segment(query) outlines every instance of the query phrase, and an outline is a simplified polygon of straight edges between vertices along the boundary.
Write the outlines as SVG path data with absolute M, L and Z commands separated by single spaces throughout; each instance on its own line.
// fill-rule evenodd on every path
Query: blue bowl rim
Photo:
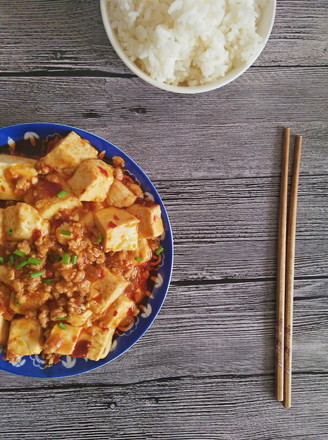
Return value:
M 20 376 L 25 377 L 29 377 L 41 379 L 54 379 L 80 375 L 99 368 L 110 363 L 121 356 L 131 348 L 139 341 L 152 325 L 160 311 L 166 298 L 170 286 L 173 269 L 174 255 L 173 236 L 171 224 L 164 204 L 157 190 L 149 177 L 130 156 L 123 152 L 120 148 L 101 137 L 82 129 L 76 127 L 63 124 L 39 122 L 31 122 L 11 125 L 0 128 L 0 135 L 3 130 L 8 130 L 18 128 L 22 128 L 28 131 L 36 130 L 38 126 L 43 127 L 47 127 L 59 130 L 75 131 L 83 137 L 83 135 L 96 139 L 101 143 L 107 144 L 111 148 L 116 149 L 120 156 L 129 161 L 137 171 L 149 184 L 161 207 L 168 236 L 170 247 L 166 264 L 169 265 L 169 272 L 163 285 L 163 292 L 155 311 L 152 315 L 151 319 L 140 333 L 131 344 L 108 360 L 103 359 L 99 361 L 94 365 L 89 364 L 87 368 L 81 371 L 77 371 L 66 370 L 68 374 L 62 375 L 44 376 L 38 375 L 24 374 L 22 370 L 18 370 L 6 369 L 6 364 L 0 366 L 0 370 Z

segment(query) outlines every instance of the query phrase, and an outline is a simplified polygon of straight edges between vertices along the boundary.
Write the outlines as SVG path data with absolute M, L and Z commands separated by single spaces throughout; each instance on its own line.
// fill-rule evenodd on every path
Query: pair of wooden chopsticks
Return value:
M 291 407 L 292 352 L 293 306 L 294 272 L 295 248 L 297 205 L 298 186 L 301 154 L 302 140 L 302 136 L 296 136 L 294 155 L 294 159 L 289 207 L 288 206 L 288 180 L 289 160 L 290 138 L 290 129 L 286 127 L 284 135 L 284 143 L 283 147 L 279 221 L 278 238 L 277 273 L 277 303 L 276 326 L 276 400 L 283 401 L 283 405 L 287 408 Z

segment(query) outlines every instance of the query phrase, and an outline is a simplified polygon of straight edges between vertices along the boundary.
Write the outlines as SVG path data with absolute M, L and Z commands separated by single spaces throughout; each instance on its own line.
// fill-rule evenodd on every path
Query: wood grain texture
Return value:
M 328 78 L 325 68 L 277 69 L 267 68 L 252 71 L 228 86 L 214 92 L 195 96 L 182 96 L 155 90 L 138 79 L 114 78 L 47 78 L 0 78 L 1 126 L 33 121 L 66 123 L 93 132 L 119 146 L 137 162 L 152 179 L 169 180 L 182 179 L 199 179 L 280 176 L 281 146 L 284 126 L 291 126 L 293 135 L 297 133 L 304 135 L 304 153 L 302 161 L 301 174 L 327 175 L 328 157 L 326 153 L 328 134 L 327 120 Z
M 47 439 L 98 440 L 102 439 L 139 440 L 158 440 L 167 439 L 188 440 L 192 439 L 205 440 L 258 440 L 305 439 L 326 440 L 328 432 L 328 425 L 325 408 L 328 395 L 326 384 L 327 374 L 316 375 L 296 375 L 294 383 L 295 407 L 288 412 L 272 398 L 273 379 L 269 376 L 257 377 L 221 377 L 197 378 L 193 377 L 171 378 L 160 381 L 149 381 L 125 386 L 120 384 L 106 386 L 88 387 L 81 389 L 73 386 L 60 389 L 39 389 L 37 394 L 22 390 L 18 400 L 16 391 L 2 391 L 0 410 L 9 414 L 2 426 L 2 435 L 7 439 L 16 440 L 19 432 L 19 438 L 32 440 Z
M 0 72 L 38 72 L 42 71 L 53 72 L 92 72 L 96 74 L 130 74 L 130 72 L 116 55 L 107 38 L 100 15 L 99 0 L 76 0 L 72 1 L 62 0 L 51 1 L 35 0 L 14 0 L 2 0 L 0 8 Z M 328 10 L 327 3 L 321 0 L 313 0 L 309 2 L 302 0 L 278 0 L 276 20 L 269 43 L 254 66 L 324 66 L 328 64 L 328 54 L 327 50 L 328 32 L 326 24 L 328 19 Z
M 279 194 L 279 178 L 248 179 L 222 180 L 156 182 L 168 210 L 173 226 L 176 250 L 176 270 L 173 275 L 173 280 L 208 279 L 226 279 L 274 277 L 276 272 L 276 256 Z M 325 203 L 328 191 L 326 179 L 321 176 L 302 176 L 299 196 L 299 208 L 297 226 L 296 265 L 296 277 L 305 276 L 327 275 L 328 259 L 327 251 L 328 245 L 327 227 L 328 213 Z

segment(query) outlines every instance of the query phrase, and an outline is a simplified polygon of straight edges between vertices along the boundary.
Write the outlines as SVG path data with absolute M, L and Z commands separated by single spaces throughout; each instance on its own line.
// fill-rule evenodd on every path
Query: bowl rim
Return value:
M 100 6 L 103 24 L 108 38 L 117 55 L 130 70 L 136 75 L 142 79 L 147 83 L 153 86 L 166 91 L 182 94 L 195 94 L 207 92 L 223 87 L 239 77 L 255 62 L 265 48 L 271 34 L 275 20 L 277 0 L 268 0 L 270 3 L 266 6 L 271 8 L 272 14 L 271 12 L 270 22 L 262 44 L 260 46 L 258 51 L 249 59 L 247 63 L 240 67 L 232 70 L 228 74 L 214 82 L 208 84 L 196 86 L 176 86 L 167 84 L 154 79 L 139 68 L 126 54 L 118 40 L 110 24 L 108 6 L 110 1 L 106 0 L 100 0 Z
M 11 364 L 6 362 L 0 364 L 0 370 L 20 376 L 25 377 L 31 377 L 39 379 L 56 379 L 83 374 L 101 367 L 110 363 L 122 355 L 134 346 L 144 335 L 149 329 L 155 320 L 159 313 L 167 296 L 171 282 L 174 262 L 174 252 L 173 233 L 169 217 L 165 206 L 156 188 L 149 177 L 135 161 L 123 151 L 115 145 L 103 138 L 87 131 L 76 127 L 57 123 L 35 122 L 10 125 L 0 128 L 0 135 L 6 130 L 19 129 L 26 129 L 26 132 L 35 130 L 39 127 L 44 128 L 48 127 L 54 129 L 54 134 L 59 130 L 75 131 L 82 136 L 86 134 L 88 138 L 93 138 L 108 148 L 112 148 L 122 155 L 125 161 L 132 165 L 140 176 L 135 176 L 134 170 L 129 170 L 134 177 L 145 179 L 150 187 L 153 195 L 161 207 L 166 229 L 165 239 L 169 243 L 169 248 L 165 259 L 168 272 L 163 283 L 162 292 L 154 311 L 151 314 L 151 319 L 145 324 L 140 333 L 135 336 L 133 341 L 109 359 L 104 358 L 97 361 L 91 361 L 85 364 L 87 368 L 77 371 L 66 369 L 64 374 L 45 375 L 24 373 L 21 369 L 13 369 Z M 37 373 L 50 371 L 50 368 L 40 369 L 36 368 L 32 371 Z M 100 150 L 95 146 L 98 151 Z

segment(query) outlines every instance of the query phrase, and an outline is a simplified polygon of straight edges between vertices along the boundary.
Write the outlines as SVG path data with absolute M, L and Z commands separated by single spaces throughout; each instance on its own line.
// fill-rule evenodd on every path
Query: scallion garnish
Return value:
M 52 284 L 53 280 L 52 278 L 45 278 L 47 279 L 43 279 L 42 282 L 47 285 L 48 285 Z
M 140 257 L 134 257 L 134 260 L 138 261 L 142 261 L 144 260 Z
M 67 230 L 62 230 L 60 231 L 61 235 L 70 236 L 73 234 L 69 231 Z
M 19 301 L 16 301 L 15 306 L 19 307 L 18 306 L 20 305 Z
M 103 239 L 103 235 L 101 234 L 100 233 L 95 244 L 99 245 L 102 241 Z
M 16 270 L 17 268 L 18 270 L 23 268 L 24 267 L 28 264 L 28 260 L 25 260 L 21 262 L 16 266 Z
M 64 254 L 62 258 L 62 263 L 67 265 L 68 263 L 69 265 L 70 258 L 69 254 L 65 253 Z
M 12 235 L 13 233 L 13 229 L 9 229 L 7 232 L 7 235 Z
M 74 266 L 77 262 L 77 258 L 78 259 L 77 255 L 73 255 L 71 259 L 71 262 Z
M 57 192 L 57 196 L 58 198 L 62 198 L 69 193 L 67 192 L 69 191 L 64 190 L 61 190 L 58 194 Z
M 0 264 L 3 264 L 4 262 L 4 258 L 2 257 L 0 257 Z
M 15 256 L 10 255 L 9 258 L 9 264 L 14 265 L 15 262 L 14 257 Z
M 158 255 L 164 251 L 164 247 L 162 246 L 160 246 L 155 252 L 156 255 Z
M 30 278 L 35 278 L 41 276 L 45 274 L 45 273 L 44 269 L 43 271 L 40 271 L 32 273 L 29 274 Z
M 36 265 L 42 264 L 40 263 L 43 262 L 39 259 L 31 257 L 29 257 L 27 261 L 27 264 Z
M 16 249 L 13 253 L 18 256 L 23 257 L 27 256 L 26 255 L 24 252 L 18 249 Z
M 58 318 L 56 319 L 58 320 L 67 320 L 67 317 L 60 317 Z
M 60 322 L 59 324 L 58 322 L 58 325 L 60 328 L 65 330 L 67 327 L 64 323 Z

